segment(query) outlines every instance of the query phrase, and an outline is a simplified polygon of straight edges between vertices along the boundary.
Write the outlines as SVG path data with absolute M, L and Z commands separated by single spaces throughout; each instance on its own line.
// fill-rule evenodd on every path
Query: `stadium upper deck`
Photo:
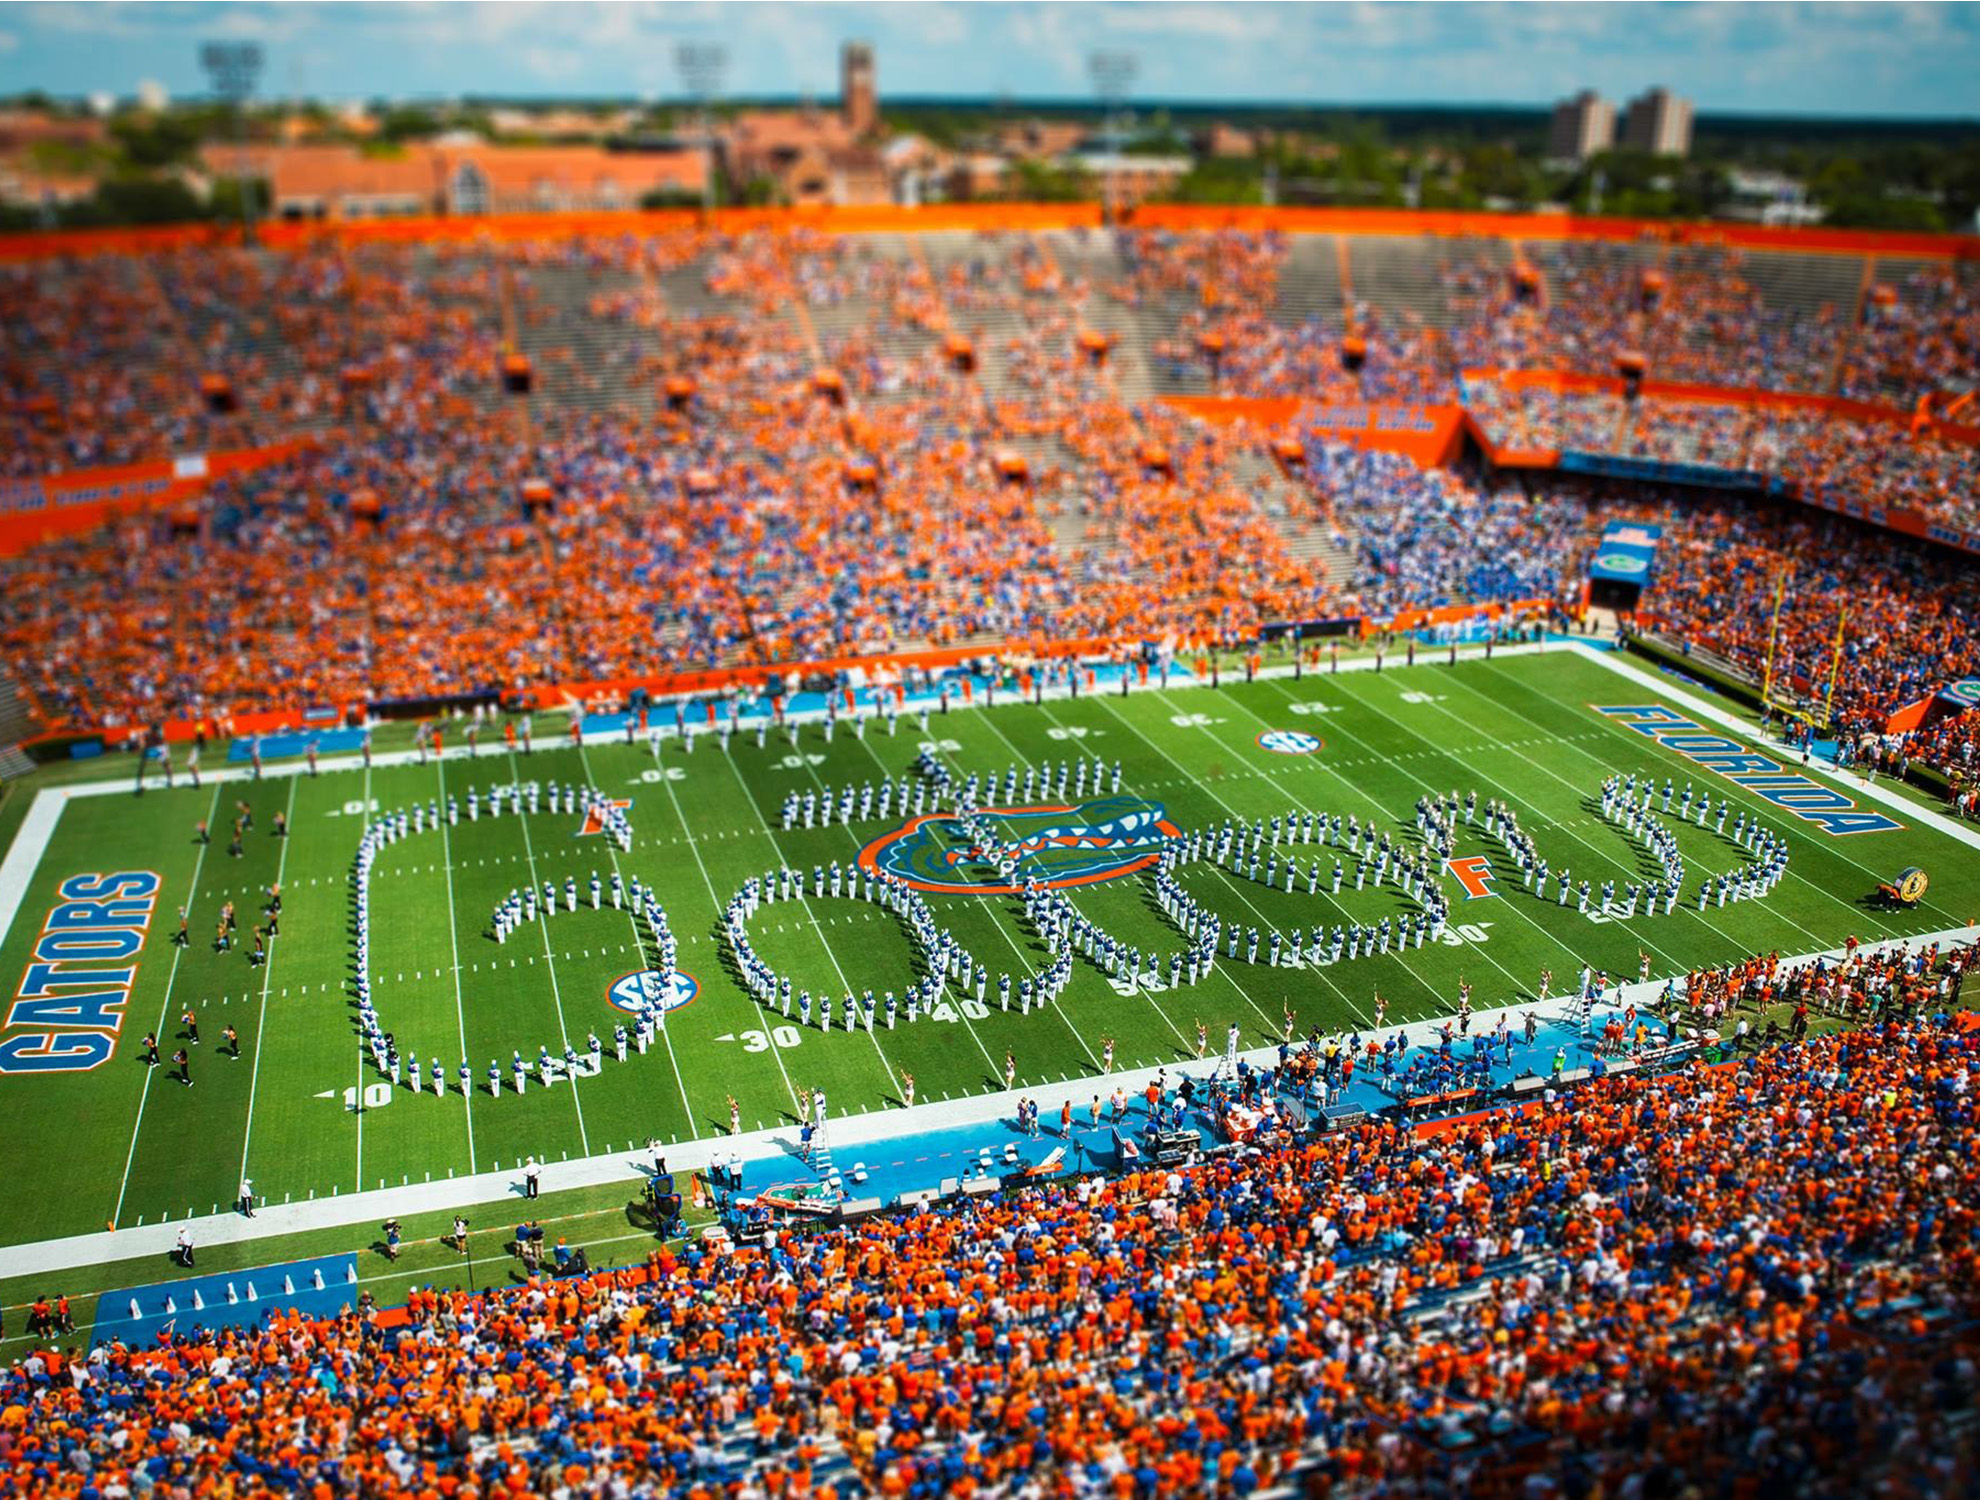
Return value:
M 1642 611 L 1741 665 L 1835 688 L 1842 723 L 1876 729 L 1902 703 L 1980 670 L 1980 586 L 1959 555 L 1823 514 L 1713 491 L 1429 467 L 1341 442 L 1327 403 L 1465 400 L 1502 446 L 1575 448 L 1771 472 L 1826 444 L 1824 483 L 1972 528 L 1971 449 L 1957 429 L 1973 310 L 1952 260 L 1906 271 L 1887 302 L 1871 254 L 1482 237 L 1075 230 L 846 236 L 740 223 L 542 240 L 382 234 L 256 253 L 180 244 L 154 256 L 37 262 L 5 276 L 4 360 L 21 475 L 313 435 L 317 444 L 7 560 L 0 637 L 44 715 L 83 724 L 193 718 L 951 645 L 1233 641 L 1277 620 L 1390 615 L 1443 602 L 1575 601 L 1600 523 L 1625 516 L 1663 525 L 1663 570 Z M 1306 1143 L 1167 1172 L 1057 1183 L 741 1249 L 658 1250 L 644 1270 L 481 1294 L 419 1291 L 403 1324 L 275 1316 L 256 1332 L 181 1332 L 152 1351 L 39 1349 L 0 1380 L 0 1488 L 15 1493 L 810 1494 L 1249 1494 L 1280 1484 L 1385 1493 L 1567 1489 L 1964 1493 L 1973 1483 L 1976 1033 L 1948 1018 L 1974 951 L 1865 955 L 1789 968 L 1767 955 L 1688 973 L 1668 1024 L 1712 1025 L 1733 1005 L 1822 1010 L 1860 1027 L 1665 1075 L 1618 1077 L 1446 1129 L 1375 1120 Z M 1808 401 L 1618 396 L 1508 378 L 1533 369 L 1609 381 L 1623 341 L 1657 374 Z M 1310 407 L 1280 431 L 1199 423 L 1157 395 L 1293 396 Z M 1973 764 L 1971 713 L 1909 743 L 1949 765 Z M 528 357 L 527 396 L 505 395 L 495 375 L 509 353 Z
M 1574 601 L 1590 523 L 1585 493 L 1540 479 L 1559 451 L 1761 475 L 1802 498 L 1918 532 L 1976 529 L 1980 430 L 1967 426 L 1980 339 L 1972 245 L 1951 239 L 1679 234 L 1559 221 L 1381 215 L 1143 215 L 1117 233 L 1072 210 L 1001 214 L 554 221 L 347 226 L 325 234 L 272 225 L 270 246 L 250 253 L 189 235 L 61 236 L 0 246 L 0 347 L 17 538 L 105 506 L 61 506 L 61 473 L 313 439 L 310 449 L 203 483 L 158 480 L 173 502 L 10 559 L 5 646 L 45 721 L 111 723 L 576 682 L 991 642 L 1244 641 L 1272 621 L 1373 616 L 1446 603 Z M 1298 448 L 1267 443 L 1275 396 L 1320 409 L 1403 401 L 1456 410 L 1524 487 L 1439 477 L 1430 507 L 1402 468 L 1290 467 Z M 1949 579 L 1900 549 L 1864 567 L 1934 577 L 1926 672 L 1969 658 Z M 1689 563 L 1644 603 L 1672 622 L 1713 580 Z M 1209 394 L 1255 420 L 1228 428 L 1196 422 L 1152 398 Z M 497 369 L 526 360 L 528 394 L 506 393 Z

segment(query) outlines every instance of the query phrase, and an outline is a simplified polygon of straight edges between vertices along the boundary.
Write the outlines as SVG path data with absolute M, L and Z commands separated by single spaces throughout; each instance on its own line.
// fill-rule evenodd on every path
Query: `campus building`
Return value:
M 1548 157 L 1555 160 L 1579 162 L 1613 148 L 1615 137 L 1615 108 L 1591 90 L 1584 89 L 1579 94 L 1555 104 L 1549 130 Z
M 249 148 L 248 171 L 268 182 L 274 213 L 281 218 L 341 220 L 418 215 L 468 215 L 537 212 L 631 210 L 651 195 L 690 197 L 702 192 L 707 169 L 705 152 L 688 146 L 625 152 L 592 145 L 502 147 L 471 137 L 450 137 L 434 142 L 411 143 L 389 154 L 338 144 Z M 234 173 L 240 157 L 234 147 L 212 147 L 202 153 L 202 166 L 215 178 Z
M 1672 94 L 1666 88 L 1656 87 L 1630 102 L 1622 127 L 1622 144 L 1629 149 L 1660 156 L 1688 157 L 1692 140 L 1693 109 L 1691 101 Z

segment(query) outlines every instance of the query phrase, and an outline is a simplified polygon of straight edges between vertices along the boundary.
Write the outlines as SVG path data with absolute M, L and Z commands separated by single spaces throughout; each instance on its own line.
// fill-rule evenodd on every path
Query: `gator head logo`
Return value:
M 1161 804 L 1123 794 L 1077 804 L 979 810 L 965 821 L 953 811 L 922 815 L 865 847 L 859 858 L 863 868 L 900 877 L 921 891 L 990 894 L 1019 892 L 1029 877 L 1052 889 L 1099 882 L 1134 873 L 1154 865 L 1164 842 L 1181 834 Z

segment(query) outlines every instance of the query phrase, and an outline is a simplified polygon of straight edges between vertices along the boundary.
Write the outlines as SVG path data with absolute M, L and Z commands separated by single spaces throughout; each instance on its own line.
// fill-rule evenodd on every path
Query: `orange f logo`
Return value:
M 587 809 L 586 816 L 577 836 L 595 835 L 604 832 L 606 826 L 600 805 L 593 805 Z M 632 803 L 630 798 L 608 799 L 603 806 L 623 811 L 629 809 Z
M 1494 879 L 1488 857 L 1475 855 L 1447 861 L 1447 868 L 1464 888 L 1467 900 L 1496 895 L 1492 887 Z

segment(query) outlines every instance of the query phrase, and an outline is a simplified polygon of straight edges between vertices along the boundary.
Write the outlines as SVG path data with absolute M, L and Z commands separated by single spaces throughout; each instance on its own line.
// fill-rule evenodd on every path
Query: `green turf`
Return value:
M 1059 1005 L 1025 1017 L 958 1003 L 910 1028 L 824 1035 L 760 1010 L 728 973 L 717 911 L 750 873 L 845 859 L 900 820 L 786 832 L 775 826 L 785 792 L 906 774 L 923 738 L 916 727 L 803 738 L 662 753 L 615 744 L 367 771 L 340 762 L 320 776 L 72 800 L 0 956 L 0 970 L 18 976 L 62 877 L 86 871 L 151 868 L 165 881 L 116 1057 L 92 1073 L 5 1078 L 0 1107 L 28 1188 L 13 1193 L 9 1243 L 209 1212 L 231 1201 L 243 1166 L 272 1203 L 513 1167 L 527 1153 L 558 1160 L 726 1131 L 731 1094 L 748 1129 L 790 1117 L 793 1086 L 827 1086 L 839 1113 L 893 1107 L 906 1070 L 923 1102 L 1000 1087 L 1007 1050 L 1023 1083 L 1091 1073 L 1105 1036 L 1123 1067 L 1193 1054 L 1195 1024 L 1239 1023 L 1252 1044 L 1274 1039 L 1286 1004 L 1305 1026 L 1343 1027 L 1365 1018 L 1379 989 L 1392 1021 L 1448 1012 L 1462 977 L 1481 1006 L 1529 995 L 1544 967 L 1565 987 L 1582 957 L 1633 978 L 1646 948 L 1659 975 L 1772 947 L 1787 952 L 1958 925 L 1980 908 L 1980 866 L 1969 850 L 1925 829 L 1830 839 L 1590 710 L 1652 696 L 1598 666 L 1563 654 L 954 713 L 933 720 L 929 739 L 959 772 L 1091 754 L 1124 764 L 1124 790 L 1158 800 L 1184 829 L 1300 809 L 1340 811 L 1409 834 L 1417 796 L 1454 789 L 1512 801 L 1549 860 L 1595 880 L 1633 878 L 1643 856 L 1590 808 L 1604 774 L 1636 768 L 1734 794 L 1791 840 L 1790 874 L 1768 900 L 1602 926 L 1525 894 L 1501 856 L 1499 899 L 1454 902 L 1450 943 L 1303 971 L 1222 960 L 1205 983 L 1166 993 L 1121 995 L 1083 962 Z M 613 870 L 613 852 L 569 814 L 482 820 L 387 846 L 372 875 L 374 996 L 383 1020 L 420 1059 L 472 1065 L 472 1095 L 381 1090 L 387 1102 L 353 1111 L 345 1094 L 379 1082 L 358 1049 L 347 987 L 350 862 L 370 802 L 385 810 L 518 777 L 587 783 L 633 798 L 634 848 L 616 863 L 659 889 L 700 997 L 669 1017 L 664 1043 L 620 1066 L 610 1055 L 610 982 L 642 965 L 632 919 L 609 906 L 524 926 L 499 947 L 486 933 L 494 904 L 514 885 Z M 751 929 L 765 959 L 816 991 L 903 989 L 910 949 L 892 916 L 860 901 L 831 898 L 766 906 Z M 1204 904 L 1245 927 L 1336 921 L 1398 908 L 1393 890 L 1290 896 L 1201 864 L 1184 881 Z M 935 915 L 991 966 L 1026 972 L 1044 961 L 1011 896 L 933 896 Z M 595 1030 L 609 1041 L 601 1075 L 492 1099 L 483 1087 L 488 1064 Z M 1139 878 L 1073 890 L 1074 903 L 1133 943 L 1177 947 Z M 232 898 L 247 924 L 278 877 L 287 900 L 268 967 L 210 948 L 215 910 Z M 157 1026 L 169 1055 L 185 1006 L 202 1018 L 191 1090 L 140 1063 L 138 1037 Z M 1876 881 L 1913 862 L 1933 873 L 1931 898 L 1916 911 L 1886 914 L 1866 904 Z M 1740 852 L 1705 829 L 1679 833 L 1693 870 L 1730 869 Z M 1313 757 L 1271 755 L 1255 739 L 1273 728 L 1309 728 L 1327 741 Z M 225 814 L 239 796 L 256 811 L 244 858 L 226 856 Z M 179 904 L 191 904 L 193 944 L 176 955 L 169 940 Z M 230 1021 L 242 1036 L 239 1062 L 218 1056 L 219 1030 Z M 222 831 L 202 855 L 190 835 L 202 815 Z M 1477 833 L 1462 834 L 1458 854 L 1496 852 Z M 277 809 L 290 813 L 292 838 L 269 835 Z

